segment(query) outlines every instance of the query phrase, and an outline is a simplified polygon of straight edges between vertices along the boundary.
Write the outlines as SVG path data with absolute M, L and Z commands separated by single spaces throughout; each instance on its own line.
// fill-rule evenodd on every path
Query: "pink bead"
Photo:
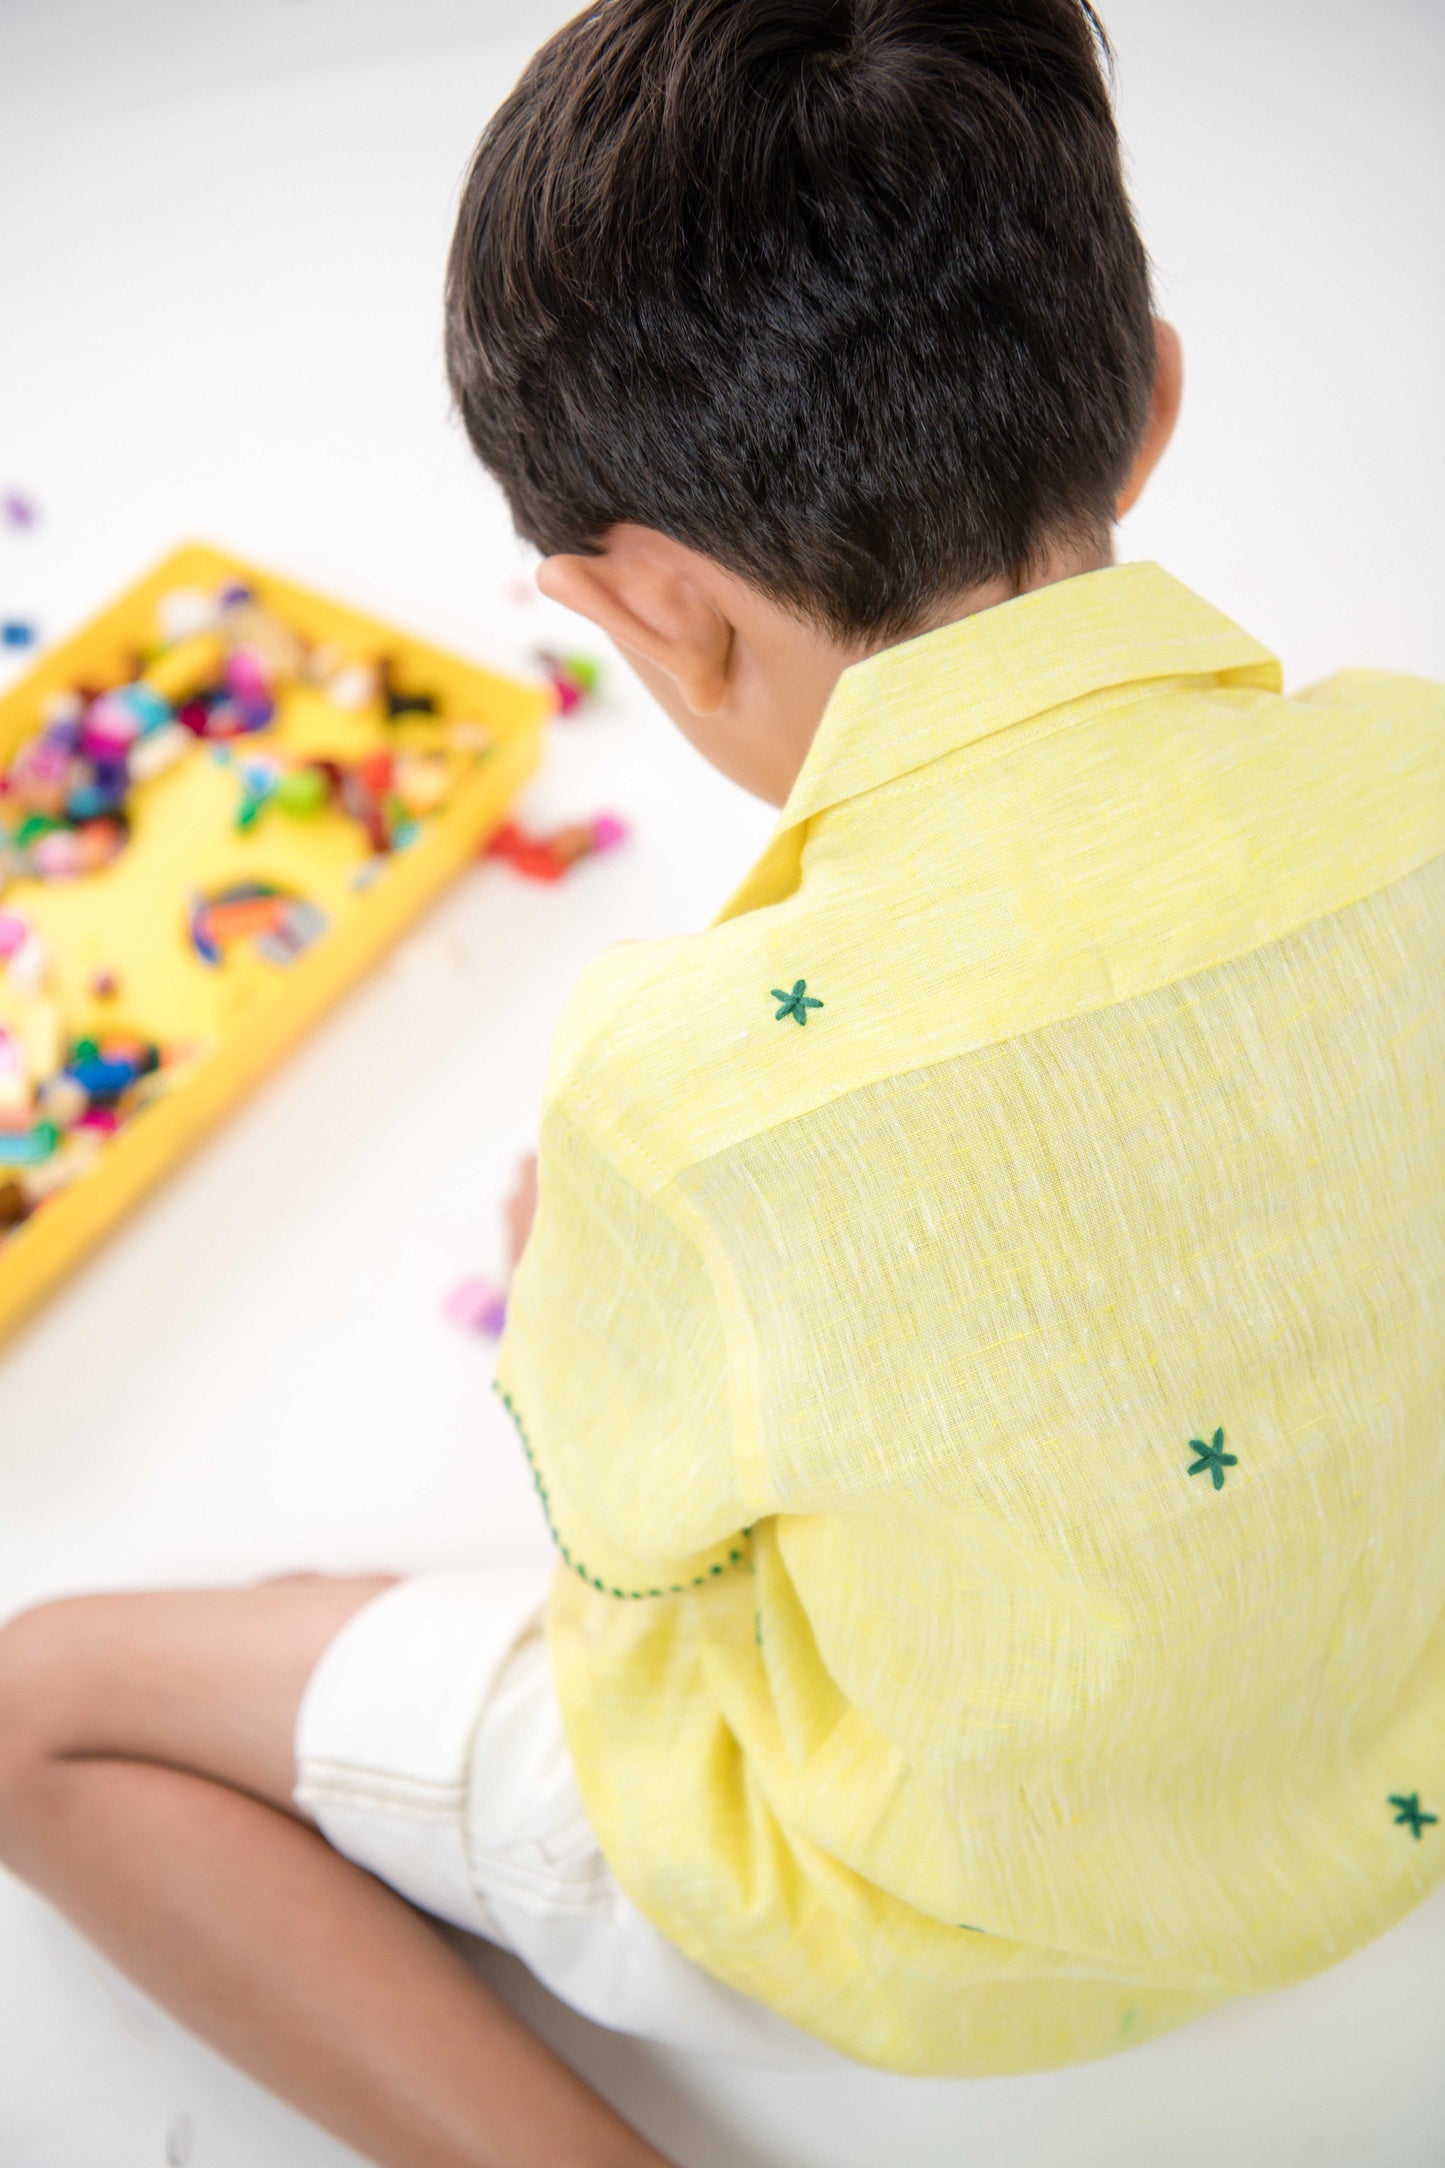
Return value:
M 488 1337 L 499 1337 L 505 1324 L 506 1298 L 503 1292 L 484 1280 L 472 1278 L 458 1282 L 446 1299 L 443 1310 L 449 1319 L 464 1329 Z
M 244 733 L 246 726 L 243 711 L 238 703 L 227 698 L 216 701 L 209 707 L 203 733 L 210 738 L 221 739 Z
M 592 821 L 593 848 L 599 852 L 615 847 L 627 839 L 629 830 L 625 821 L 613 814 L 600 814 Z
M 272 689 L 270 676 L 262 658 L 250 649 L 239 649 L 228 656 L 225 667 L 225 682 L 230 693 L 240 702 L 259 705 L 270 702 Z
M 106 755 L 125 750 L 140 733 L 140 719 L 129 705 L 103 694 L 91 703 L 85 714 L 81 751 L 88 755 Z
M 38 838 L 30 848 L 30 859 L 34 871 L 44 879 L 53 880 L 73 878 L 85 870 L 85 854 L 73 830 L 56 829 Z
M 72 757 L 68 747 L 53 740 L 41 739 L 24 748 L 16 763 L 17 769 L 26 780 L 45 784 L 65 781 L 69 775 Z

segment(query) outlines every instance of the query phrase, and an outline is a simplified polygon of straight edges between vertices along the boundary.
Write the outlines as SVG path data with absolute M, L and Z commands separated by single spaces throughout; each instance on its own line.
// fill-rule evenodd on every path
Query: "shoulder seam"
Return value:
M 647 1171 L 646 1183 L 633 1183 L 645 1194 L 654 1198 L 727 1152 L 758 1137 L 776 1132 L 887 1080 L 921 1075 L 972 1055 L 1035 1036 L 1086 1015 L 1145 998 L 1229 967 L 1293 938 L 1314 926 L 1366 905 L 1445 858 L 1445 851 L 1432 850 L 1411 864 L 1392 871 L 1387 879 L 1325 910 L 1307 914 L 1259 940 L 1194 963 L 1189 969 L 1122 996 L 1120 1001 L 1085 1004 L 1012 1031 L 915 1062 L 906 1062 L 848 1081 L 775 1119 L 764 1119 L 721 1139 L 666 1170 L 639 1147 L 626 1147 Z M 588 1131 L 601 1145 L 601 1131 L 588 1124 Z M 622 1172 L 622 1163 L 613 1152 L 608 1159 Z

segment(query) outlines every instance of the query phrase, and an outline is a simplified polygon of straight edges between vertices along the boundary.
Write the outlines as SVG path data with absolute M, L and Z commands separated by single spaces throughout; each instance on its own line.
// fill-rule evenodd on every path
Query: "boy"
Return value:
M 542 1122 L 539 1213 L 515 1286 L 500 1372 L 562 1555 L 541 1639 L 539 1591 L 480 1574 L 84 1599 L 41 1607 L 0 1634 L 0 1853 L 197 2030 L 378 2162 L 426 2168 L 660 2159 L 503 2012 L 402 1898 L 513 1947 L 567 2000 L 620 2028 L 745 2051 L 832 2051 L 916 2073 L 1019 2071 L 1113 2050 L 1238 1994 L 1316 1971 L 1398 1918 L 1445 1872 L 1445 1420 L 1439 1346 L 1445 1169 L 1436 970 L 1445 928 L 1445 694 L 1420 682 L 1356 672 L 1287 701 L 1268 652 L 1153 566 L 1115 566 L 1110 531 L 1168 441 L 1181 375 L 1125 199 L 1092 15 L 1074 0 L 602 0 L 544 49 L 485 135 L 465 193 L 448 282 L 448 364 L 467 430 L 544 558 L 540 584 L 604 628 L 711 761 L 784 809 L 765 855 L 707 934 L 613 952 L 587 973 L 558 1034 Z

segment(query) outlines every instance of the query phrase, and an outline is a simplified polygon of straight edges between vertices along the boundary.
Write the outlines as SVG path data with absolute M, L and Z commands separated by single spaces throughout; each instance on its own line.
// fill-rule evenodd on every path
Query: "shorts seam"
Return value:
M 375 1805 L 390 1811 L 421 1817 L 446 1815 L 459 1820 L 467 1798 L 464 1783 L 446 1783 L 372 1770 L 354 1765 L 306 1760 L 298 1772 L 295 1797 L 308 1799 L 327 1798 L 343 1805 Z

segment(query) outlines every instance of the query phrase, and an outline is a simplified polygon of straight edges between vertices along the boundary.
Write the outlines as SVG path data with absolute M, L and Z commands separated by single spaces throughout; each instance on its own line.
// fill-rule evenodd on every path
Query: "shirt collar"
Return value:
M 1232 679 L 1281 690 L 1280 665 L 1269 651 L 1154 563 L 1131 563 L 1090 572 L 1038 589 L 877 653 L 843 671 L 781 816 L 784 827 L 1087 693 L 1157 677 L 1228 673 Z
M 795 876 L 804 824 L 812 817 L 960 749 L 1088 694 L 1158 678 L 1207 675 L 1228 683 L 1281 691 L 1282 669 L 1271 652 L 1156 564 L 1141 562 L 1108 567 L 1051 584 L 881 651 L 847 668 L 839 679 L 768 847 L 720 916 L 727 919 L 787 893 Z

